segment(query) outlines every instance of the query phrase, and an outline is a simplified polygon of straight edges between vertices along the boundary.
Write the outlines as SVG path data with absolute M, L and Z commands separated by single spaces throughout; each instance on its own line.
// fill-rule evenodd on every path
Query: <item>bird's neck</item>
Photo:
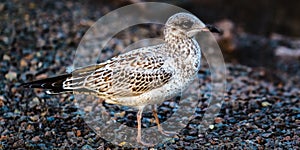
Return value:
M 162 50 L 165 50 L 165 54 L 169 55 L 170 57 L 174 58 L 174 67 L 178 68 L 178 74 L 187 78 L 189 78 L 196 75 L 200 67 L 201 57 L 201 53 L 200 48 L 196 40 L 187 36 L 184 34 L 177 34 L 173 32 L 167 32 L 166 30 L 165 35 L 165 48 Z
M 165 29 L 164 34 L 164 40 L 168 48 L 166 49 L 171 55 L 180 56 L 183 58 L 185 58 L 189 56 L 190 55 L 199 55 L 197 54 L 200 53 L 200 49 L 198 47 L 199 47 L 196 41 L 192 38 L 188 37 L 185 33 L 177 32 L 172 32 L 172 30 L 170 29 Z M 199 52 L 198 53 L 198 48 L 199 50 Z

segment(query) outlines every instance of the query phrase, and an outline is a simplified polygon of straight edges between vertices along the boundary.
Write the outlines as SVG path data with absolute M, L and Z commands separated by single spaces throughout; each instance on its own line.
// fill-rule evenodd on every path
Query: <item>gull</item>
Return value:
M 152 111 L 159 131 L 168 136 L 168 132 L 163 130 L 159 122 L 157 114 L 156 105 L 179 94 L 183 90 L 194 80 L 200 68 L 201 56 L 201 52 L 199 44 L 195 39 L 195 35 L 200 32 L 205 31 L 220 33 L 220 30 L 211 25 L 205 25 L 195 16 L 189 13 L 181 12 L 173 15 L 165 22 L 163 43 L 157 45 L 139 48 L 117 56 L 110 59 L 102 63 L 76 69 L 70 73 L 65 74 L 54 77 L 43 79 L 21 84 L 25 87 L 30 88 L 39 88 L 48 89 L 48 94 L 71 92 L 83 94 L 94 95 L 102 99 L 107 103 L 134 107 L 138 109 L 137 115 L 138 131 L 136 139 L 138 143 L 147 146 L 154 146 L 154 144 L 143 142 L 141 132 L 141 121 L 143 109 L 148 105 L 152 105 Z

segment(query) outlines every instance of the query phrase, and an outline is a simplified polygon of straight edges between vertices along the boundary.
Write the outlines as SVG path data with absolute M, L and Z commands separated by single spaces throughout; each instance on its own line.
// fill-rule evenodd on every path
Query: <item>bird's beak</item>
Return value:
M 208 24 L 207 23 L 206 27 L 205 27 L 201 30 L 211 31 L 209 32 L 221 34 L 224 32 L 222 30 L 212 25 Z
M 203 32 L 201 31 L 208 32 L 217 33 L 221 35 L 223 34 L 223 31 L 220 29 L 212 25 L 208 25 L 210 24 L 206 25 L 205 27 L 195 28 L 192 30 L 187 32 L 187 34 L 189 37 L 193 37 L 195 35 L 199 32 Z

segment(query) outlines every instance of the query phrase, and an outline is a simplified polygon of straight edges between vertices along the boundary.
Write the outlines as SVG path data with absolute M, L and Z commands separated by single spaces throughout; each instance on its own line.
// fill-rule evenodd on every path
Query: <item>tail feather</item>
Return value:
M 52 77 L 44 79 L 34 81 L 26 83 L 21 84 L 20 86 L 27 88 L 39 88 L 46 89 L 50 90 L 50 93 L 59 93 L 68 91 L 72 91 L 63 88 L 63 82 L 68 78 L 72 76 L 72 74 L 63 74 L 65 75 L 55 76 L 57 77 Z
M 87 90 L 84 86 L 84 81 L 87 76 L 91 74 L 97 69 L 101 68 L 106 64 L 105 63 L 101 64 L 93 65 L 74 70 L 72 73 L 60 75 L 55 77 L 48 78 L 30 82 L 21 84 L 20 86 L 27 88 L 37 88 L 48 89 L 47 93 L 50 94 L 58 94 L 66 92 L 76 91 L 82 93 L 95 93 L 95 91 L 88 89 Z

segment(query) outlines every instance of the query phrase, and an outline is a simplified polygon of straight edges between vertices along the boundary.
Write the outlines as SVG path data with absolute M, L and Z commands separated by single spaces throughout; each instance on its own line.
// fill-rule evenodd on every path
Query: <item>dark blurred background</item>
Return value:
M 267 0 L 261 1 L 257 0 L 251 1 L 229 0 L 164 0 L 162 1 L 150 1 L 153 2 L 163 2 L 173 4 L 181 7 L 197 15 L 198 17 L 207 22 L 213 22 L 224 19 L 228 19 L 234 22 L 238 26 L 244 29 L 247 33 L 257 34 L 265 36 L 269 36 L 275 33 L 283 34 L 284 35 L 294 37 L 300 37 L 300 16 L 299 18 L 300 11 L 299 7 L 300 5 L 300 1 L 294 0 L 289 1 L 279 0 Z M 89 0 L 88 4 L 89 3 L 102 5 L 107 4 L 113 5 L 110 7 L 116 8 L 136 2 L 146 2 L 141 0 L 131 0 L 127 1 L 117 0 L 106 0 L 102 1 L 94 0 Z
M 198 16 L 203 22 L 214 24 L 224 30 L 224 35 L 216 37 L 223 52 L 226 62 L 235 63 L 246 65 L 252 67 L 264 68 L 270 80 L 286 80 L 288 75 L 296 76 L 300 76 L 300 60 L 300 17 L 297 16 L 300 14 L 300 1 L 268 0 L 261 1 L 257 0 L 251 1 L 245 1 L 233 0 L 229 1 L 225 0 L 166 0 L 158 2 L 164 2 L 176 5 L 189 11 Z M 96 10 L 100 10 L 98 8 L 106 5 L 110 7 L 109 9 L 114 9 L 137 2 L 145 2 L 142 0 L 131 0 L 127 1 L 113 0 L 114 1 L 107 0 L 101 1 L 93 0 L 89 0 L 87 3 Z
M 183 7 L 198 15 L 202 17 L 206 20 L 210 22 L 223 19 L 229 19 L 249 33 L 262 35 L 267 37 L 272 35 L 274 33 L 284 34 L 283 35 L 296 37 L 300 35 L 300 17 L 297 15 L 300 14 L 300 10 L 298 6 L 300 6 L 300 1 L 269 0 L 259 1 L 260 0 L 249 1 L 229 0 L 231 1 L 223 0 L 205 0 L 203 1 L 191 0 L 192 5 L 187 3 L 183 5 Z

